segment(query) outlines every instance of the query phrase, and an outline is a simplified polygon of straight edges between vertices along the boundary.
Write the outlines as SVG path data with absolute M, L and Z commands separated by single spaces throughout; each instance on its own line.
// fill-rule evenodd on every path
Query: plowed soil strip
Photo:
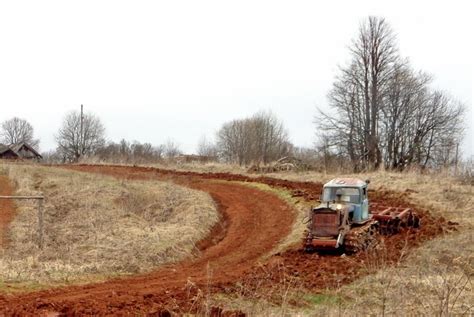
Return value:
M 0 248 L 5 248 L 8 244 L 8 229 L 10 224 L 14 217 L 15 213 L 15 208 L 13 200 L 9 199 L 0 199 Z M 11 185 L 8 177 L 4 175 L 0 175 L 0 196 L 9 196 L 13 195 L 13 189 Z
M 198 259 L 164 267 L 155 272 L 133 277 L 113 280 L 103 283 L 84 286 L 75 286 L 20 295 L 0 297 L 0 311 L 9 314 L 33 314 L 39 311 L 86 314 L 113 314 L 119 312 L 153 312 L 164 308 L 183 311 L 183 307 L 191 307 L 199 288 L 203 290 L 207 287 L 221 286 L 241 279 L 244 272 L 252 267 L 260 257 L 273 249 L 289 232 L 294 216 L 292 209 L 275 195 L 237 184 L 217 182 L 193 177 L 171 177 L 178 183 L 210 193 L 217 202 L 227 222 L 226 233 L 217 243 L 206 248 Z M 135 179 L 163 179 L 163 175 L 132 168 L 110 167 L 94 167 L 76 167 L 76 169 L 107 174 L 122 178 Z

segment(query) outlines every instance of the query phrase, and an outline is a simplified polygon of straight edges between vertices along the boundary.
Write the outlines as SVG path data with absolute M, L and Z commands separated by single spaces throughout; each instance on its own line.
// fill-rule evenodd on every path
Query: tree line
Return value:
M 55 136 L 57 146 L 56 149 L 43 153 L 44 160 L 52 162 L 77 162 L 85 158 L 93 158 L 100 161 L 119 163 L 148 163 L 173 158 L 183 153 L 178 144 L 171 140 L 163 144 L 156 146 L 149 143 L 142 143 L 138 141 L 131 142 L 124 139 L 118 142 L 110 141 L 106 140 L 105 128 L 99 117 L 90 112 L 82 114 L 78 111 L 71 111 L 65 115 L 60 128 Z M 0 127 L 0 143 L 8 145 L 18 144 L 23 142 L 28 144 L 39 151 L 39 140 L 34 137 L 34 128 L 27 120 L 16 117 L 3 122 Z
M 150 143 L 132 142 L 123 139 L 119 142 L 107 141 L 105 135 L 105 128 L 99 117 L 89 112 L 82 114 L 78 111 L 71 111 L 64 116 L 62 124 L 55 137 L 57 145 L 56 149 L 43 154 L 48 161 L 63 162 L 77 162 L 85 158 L 93 158 L 97 160 L 109 162 L 136 163 L 156 162 L 165 159 L 172 159 L 183 154 L 178 144 L 171 140 L 163 144 L 155 146 Z M 223 124 L 216 134 L 216 142 L 208 141 L 204 136 L 200 139 L 197 148 L 197 154 L 215 160 L 242 165 L 257 164 L 266 164 L 292 153 L 293 146 L 289 140 L 288 134 L 282 122 L 272 112 L 259 112 L 250 117 L 230 121 Z M 1 135 L 6 144 L 25 142 L 38 149 L 39 141 L 33 137 L 34 131 L 32 126 L 24 119 L 15 118 L 3 122 Z

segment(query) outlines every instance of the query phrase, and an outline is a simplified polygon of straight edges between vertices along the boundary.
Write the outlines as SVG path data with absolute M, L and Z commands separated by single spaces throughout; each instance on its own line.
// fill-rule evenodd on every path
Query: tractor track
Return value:
M 290 231 L 294 218 L 294 210 L 275 195 L 232 182 L 214 181 L 221 180 L 262 183 L 288 190 L 295 196 L 310 201 L 319 196 L 322 183 L 296 182 L 265 177 L 250 177 L 242 175 L 219 173 L 202 173 L 174 171 L 143 167 L 91 165 L 73 165 L 66 167 L 74 170 L 112 175 L 118 178 L 150 180 L 170 180 L 179 184 L 208 192 L 219 206 L 223 221 L 212 229 L 211 235 L 197 245 L 202 251 L 198 258 L 164 266 L 150 273 L 82 286 L 73 286 L 17 295 L 0 295 L 0 315 L 35 315 L 39 313 L 56 315 L 105 315 L 147 313 L 159 314 L 165 311 L 184 312 L 199 311 L 206 294 L 236 292 L 236 282 L 245 285 L 247 290 L 268 287 L 290 280 L 297 280 L 302 287 L 315 291 L 348 283 L 365 274 L 364 268 L 370 256 L 362 253 L 349 257 L 329 255 L 306 254 L 297 249 L 285 251 L 260 264 L 263 255 L 268 254 Z M 449 222 L 441 218 L 434 218 L 426 211 L 410 204 L 407 198 L 409 194 L 380 190 L 370 192 L 371 201 L 388 205 L 414 208 L 422 220 L 422 228 L 418 230 L 407 230 L 399 234 L 385 238 L 384 257 L 387 263 L 399 261 L 402 252 L 449 229 Z

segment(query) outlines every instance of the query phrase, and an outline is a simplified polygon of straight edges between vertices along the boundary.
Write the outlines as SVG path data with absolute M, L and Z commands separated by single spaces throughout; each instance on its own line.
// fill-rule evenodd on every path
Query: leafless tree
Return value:
M 1 142 L 8 145 L 19 144 L 17 143 L 25 142 L 37 150 L 39 145 L 39 140 L 34 138 L 34 130 L 32 125 L 27 121 L 18 117 L 14 117 L 14 118 L 4 121 L 1 126 L 1 133 L 0 131 Z
M 197 154 L 204 157 L 213 158 L 217 157 L 218 150 L 217 149 L 216 145 L 212 142 L 210 141 L 203 135 L 199 140 L 197 147 Z
M 290 144 L 288 140 L 288 135 L 284 127 L 282 122 L 277 119 L 271 112 L 260 112 L 251 117 L 251 131 L 253 159 L 258 162 L 266 164 L 287 154 L 290 149 Z
M 429 87 L 432 77 L 420 72 L 416 73 L 406 65 L 395 68 L 384 104 L 381 122 L 382 137 L 381 141 L 384 146 L 385 160 L 386 167 L 401 169 L 414 164 L 424 168 L 430 165 L 446 165 L 449 160 L 442 159 L 443 163 L 439 161 L 440 153 L 445 158 L 453 155 L 462 135 L 462 116 L 464 112 L 463 105 L 455 101 L 445 93 L 440 91 L 432 91 Z
M 379 135 L 378 122 L 382 107 L 382 101 L 384 92 L 393 70 L 393 66 L 399 58 L 395 41 L 395 36 L 391 28 L 383 18 L 371 17 L 361 24 L 358 35 L 353 42 L 350 48 L 352 59 L 349 67 L 341 68 L 341 74 L 335 83 L 329 95 L 330 106 L 347 115 L 342 121 L 330 120 L 328 115 L 321 113 L 321 120 L 324 124 L 323 129 L 339 131 L 336 134 L 335 143 L 346 142 L 345 146 L 348 154 L 357 166 L 370 167 L 378 167 L 382 161 L 382 155 L 379 146 Z
M 251 163 L 259 164 L 261 163 L 266 164 L 287 155 L 291 151 L 292 147 L 285 129 L 282 122 L 277 119 L 271 112 L 260 112 L 249 118 L 235 120 L 225 123 L 217 133 L 217 146 L 219 154 L 224 160 L 237 163 L 240 165 L 247 165 Z
M 249 154 L 251 149 L 251 141 L 249 137 L 246 137 L 246 133 L 249 129 L 250 124 L 248 119 L 241 120 L 233 120 L 224 124 L 217 133 L 217 143 L 219 154 L 223 159 L 229 162 L 235 162 L 240 165 L 247 164 L 250 162 Z
M 326 147 L 334 153 L 348 157 L 356 171 L 376 168 L 383 164 L 389 168 L 402 169 L 410 165 L 417 165 L 423 168 L 435 162 L 435 156 L 439 157 L 441 148 L 450 149 L 444 154 L 453 152 L 454 145 L 458 143 L 461 135 L 463 106 L 455 102 L 443 92 L 435 92 L 430 89 L 431 77 L 425 73 L 413 71 L 407 60 L 401 58 L 396 47 L 395 36 L 383 18 L 369 17 L 367 21 L 361 24 L 358 35 L 350 48 L 352 55 L 352 60 L 348 67 L 342 67 L 328 95 L 329 104 L 332 111 L 327 113 L 320 111 L 316 119 L 319 135 Z
M 56 135 L 56 139 L 58 146 L 57 150 L 61 155 L 65 161 L 77 162 L 81 157 L 93 155 L 96 151 L 104 146 L 105 142 L 105 128 L 98 117 L 90 113 L 85 113 L 81 120 L 81 114 L 76 111 L 72 111 L 65 116 L 61 127 Z
M 117 163 L 131 163 L 135 164 L 148 163 L 155 163 L 163 159 L 163 145 L 155 146 L 149 143 L 141 143 L 137 141 L 130 142 L 124 139 L 117 143 L 110 141 L 102 147 L 97 150 L 95 154 L 101 161 Z
M 170 139 L 164 144 L 163 149 L 163 153 L 164 155 L 167 159 L 171 159 L 176 157 L 181 154 L 182 154 L 179 144 L 174 141 Z

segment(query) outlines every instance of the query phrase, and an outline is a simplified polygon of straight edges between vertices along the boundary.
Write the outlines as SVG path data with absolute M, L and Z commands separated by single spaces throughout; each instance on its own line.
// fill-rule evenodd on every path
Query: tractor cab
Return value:
M 322 205 L 332 209 L 341 210 L 339 211 L 345 210 L 348 214 L 349 221 L 356 224 L 365 222 L 369 219 L 367 190 L 368 183 L 358 179 L 346 178 L 338 178 L 332 180 L 324 185 L 321 199 Z

